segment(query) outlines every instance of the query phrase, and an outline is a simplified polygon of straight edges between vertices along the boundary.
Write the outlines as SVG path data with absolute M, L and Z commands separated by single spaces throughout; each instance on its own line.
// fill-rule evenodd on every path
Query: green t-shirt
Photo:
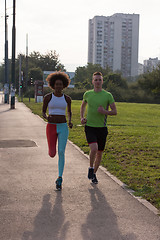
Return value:
M 88 106 L 87 111 L 87 121 L 86 125 L 88 126 L 95 127 L 105 127 L 107 122 L 107 115 L 102 114 L 97 111 L 98 107 L 100 106 L 104 107 L 104 109 L 108 110 L 109 105 L 113 103 L 114 101 L 114 99 L 111 93 L 108 92 L 103 89 L 99 92 L 95 92 L 94 90 L 90 90 L 84 93 L 83 98 L 84 101 L 87 102 Z

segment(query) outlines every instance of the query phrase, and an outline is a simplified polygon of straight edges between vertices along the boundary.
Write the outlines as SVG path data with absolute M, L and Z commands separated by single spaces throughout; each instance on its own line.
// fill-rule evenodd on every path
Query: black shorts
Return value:
M 105 147 L 107 135 L 108 135 L 108 131 L 107 127 L 95 127 L 85 126 L 85 131 L 86 137 L 88 144 L 95 143 L 99 144 L 98 145 L 98 149 L 99 151 L 103 151 Z

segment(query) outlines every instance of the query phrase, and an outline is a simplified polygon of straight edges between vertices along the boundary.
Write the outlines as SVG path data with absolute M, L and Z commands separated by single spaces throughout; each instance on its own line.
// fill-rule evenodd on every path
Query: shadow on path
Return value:
M 66 238 L 67 231 L 69 227 L 69 222 L 65 223 L 65 219 L 64 212 L 62 206 L 62 197 L 61 192 L 56 192 L 57 196 L 56 197 L 55 204 L 52 211 L 52 205 L 50 201 L 50 194 L 44 195 L 42 205 L 42 207 L 39 212 L 35 218 L 34 223 L 34 227 L 33 232 L 31 232 L 27 231 L 23 233 L 22 240 L 65 240 Z
M 6 110 L 0 111 L 0 114 L 11 111 L 12 110 L 14 110 L 9 108 Z M 0 105 L 4 105 L 5 104 L 0 104 Z
M 100 191 L 96 185 L 92 186 L 94 187 L 91 189 L 89 189 L 91 200 L 91 206 L 92 208 L 90 212 L 87 217 L 86 221 L 81 227 L 81 232 L 83 239 L 84 240 L 132 240 L 136 240 L 137 239 L 135 235 L 131 233 L 130 235 L 130 233 L 125 236 L 123 236 L 118 228 L 117 219 L 115 214 L 110 206 L 107 202 L 105 197 L 101 191 Z

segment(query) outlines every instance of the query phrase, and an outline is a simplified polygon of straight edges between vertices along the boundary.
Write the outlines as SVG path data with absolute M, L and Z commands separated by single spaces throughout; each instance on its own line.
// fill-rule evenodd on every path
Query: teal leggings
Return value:
M 65 150 L 68 137 L 69 132 L 68 129 L 67 123 L 58 123 L 56 124 L 48 123 L 46 128 L 46 132 L 48 144 L 49 155 L 50 157 L 54 157 L 56 155 L 56 151 L 57 137 L 58 139 L 58 157 L 59 155 L 58 164 L 59 176 L 62 177 L 64 168 L 65 160 Z

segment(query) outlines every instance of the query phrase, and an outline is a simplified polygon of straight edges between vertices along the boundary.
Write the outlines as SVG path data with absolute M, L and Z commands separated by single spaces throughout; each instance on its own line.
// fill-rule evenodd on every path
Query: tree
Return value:
M 58 71 L 60 70 L 65 71 L 64 65 L 60 63 L 59 59 L 59 55 L 55 52 L 57 51 L 52 51 L 48 52 L 44 55 L 34 51 L 34 52 L 29 55 L 29 62 L 33 63 L 34 68 L 35 67 L 39 67 L 43 70 L 41 71 Z
M 75 72 L 75 76 L 74 78 L 75 84 L 81 85 L 79 84 L 82 83 L 84 85 L 83 83 L 90 82 L 91 85 L 92 82 L 92 77 L 93 73 L 98 71 L 102 73 L 103 75 L 104 76 L 108 74 L 109 73 L 109 69 L 108 68 L 104 69 L 98 64 L 96 64 L 88 63 L 87 65 L 82 67 L 78 67 Z
M 108 80 L 108 81 L 113 83 L 115 85 L 122 88 L 127 88 L 128 86 L 126 80 L 123 78 L 122 78 L 121 74 L 117 73 L 111 73 L 110 75 L 109 73 Z
M 143 74 L 143 75 L 139 77 L 138 81 L 138 85 L 143 89 L 144 89 L 148 92 L 151 92 L 156 94 L 160 94 L 160 64 L 158 67 L 151 72 Z
M 36 68 L 31 68 L 29 72 L 29 79 L 33 79 L 33 83 L 34 82 L 37 80 L 43 80 L 43 73 L 40 67 Z
M 56 71 L 60 70 L 65 71 L 64 66 L 64 65 L 60 63 L 59 56 L 56 52 L 57 51 L 52 51 L 45 53 L 47 54 L 42 54 L 38 52 L 33 51 L 28 57 L 28 71 L 29 77 L 31 77 L 35 80 L 42 80 L 43 78 L 43 71 Z M 15 65 L 16 85 L 16 89 L 19 89 L 19 73 L 20 57 L 21 59 L 21 72 L 23 72 L 23 79 L 24 85 L 25 87 L 27 86 L 26 79 L 27 74 L 26 61 L 26 56 L 23 54 L 19 54 L 16 60 L 15 61 Z M 4 81 L 4 74 L 3 76 L 4 68 L 4 63 L 1 67 L 0 65 L 0 82 L 3 83 Z M 11 80 L 11 70 L 9 76 L 10 78 L 10 82 Z M 10 65 L 11 59 L 9 59 L 9 67 Z M 24 87 L 24 89 L 25 92 L 25 88 Z
M 4 84 L 4 64 L 0 66 L 0 83 L 3 84 Z

